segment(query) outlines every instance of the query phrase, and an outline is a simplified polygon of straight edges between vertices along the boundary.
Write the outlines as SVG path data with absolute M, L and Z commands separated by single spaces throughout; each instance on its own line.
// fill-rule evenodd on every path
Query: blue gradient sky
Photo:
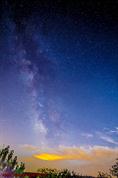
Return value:
M 102 5 L 86 3 L 85 7 L 82 3 L 75 3 L 71 8 L 71 4 L 65 4 L 60 1 L 47 4 L 39 3 L 27 6 L 27 3 L 10 1 L 4 4 L 2 10 L 2 17 L 0 21 L 1 30 L 0 33 L 0 144 L 9 144 L 18 148 L 24 145 L 36 146 L 45 150 L 51 148 L 57 148 L 61 145 L 69 147 L 92 147 L 96 146 L 107 147 L 110 149 L 116 149 L 118 145 L 118 81 L 118 72 L 117 68 L 118 64 L 118 37 L 117 33 L 118 27 L 116 23 L 115 4 L 111 3 L 111 8 L 106 2 L 106 10 Z M 76 10 L 74 7 L 78 5 Z

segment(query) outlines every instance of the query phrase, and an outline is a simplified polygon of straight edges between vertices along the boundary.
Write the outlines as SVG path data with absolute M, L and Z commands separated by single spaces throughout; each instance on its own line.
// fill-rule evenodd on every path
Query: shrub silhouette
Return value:
M 109 173 L 100 172 L 99 170 L 97 178 L 112 178 L 111 175 L 107 174 Z
M 94 178 L 91 176 L 84 176 L 77 174 L 73 171 L 72 172 L 67 169 L 60 170 L 54 169 L 45 168 L 41 168 L 37 170 L 37 172 L 42 173 L 43 173 L 47 174 L 46 178 Z
M 22 163 L 18 164 L 17 157 L 18 156 L 13 157 L 14 153 L 14 150 L 10 150 L 10 146 L 9 145 L 1 149 L 0 150 L 0 171 L 7 171 L 5 172 L 9 171 L 18 173 L 22 173 L 25 169 L 25 164 L 21 162 Z

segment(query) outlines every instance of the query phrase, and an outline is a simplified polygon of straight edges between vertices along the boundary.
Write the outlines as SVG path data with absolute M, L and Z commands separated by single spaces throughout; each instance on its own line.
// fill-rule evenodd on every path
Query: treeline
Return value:
M 43 174 L 41 173 L 46 174 L 47 174 L 46 178 L 93 178 L 95 177 L 84 175 L 86 176 L 84 176 L 80 174 L 78 174 L 73 171 L 71 171 L 67 169 L 60 170 L 56 169 L 42 168 L 41 168 L 37 170 L 37 172 Z
M 49 175 L 45 177 L 50 178 L 93 178 L 95 177 L 85 175 L 85 176 L 80 174 L 76 174 L 74 171 L 70 171 L 67 169 L 61 170 L 53 169 L 45 168 L 41 168 L 37 170 L 39 171 L 37 172 L 42 173 Z M 99 171 L 97 177 L 98 178 L 111 178 L 115 177 L 118 178 L 118 159 L 116 159 L 116 161 L 114 165 L 113 164 L 111 168 L 110 168 L 108 173 L 102 172 Z

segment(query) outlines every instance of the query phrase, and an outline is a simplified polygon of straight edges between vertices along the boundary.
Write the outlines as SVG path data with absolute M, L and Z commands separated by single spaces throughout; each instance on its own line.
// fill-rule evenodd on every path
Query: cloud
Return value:
M 87 133 L 82 133 L 81 135 L 84 137 L 89 138 L 93 138 L 93 134 Z
M 118 127 L 115 127 L 115 129 L 108 131 L 113 134 L 118 134 Z
M 109 143 L 115 144 L 118 145 L 118 142 L 116 141 L 112 138 L 108 136 L 102 135 L 101 134 L 100 138 L 105 141 Z
M 118 143 L 114 138 L 112 134 L 111 136 L 111 130 L 107 129 L 107 132 L 96 132 L 96 134 L 100 140 L 101 139 L 104 140 L 106 142 L 116 145 L 118 145 Z
M 41 160 L 55 161 L 56 160 L 76 160 L 91 161 L 95 161 L 99 159 L 105 159 L 110 157 L 111 156 L 117 157 L 118 153 L 118 148 L 112 148 L 100 146 L 92 146 L 94 147 L 90 147 L 87 149 L 83 147 L 84 148 L 78 147 L 61 147 L 56 150 L 53 150 L 53 154 L 52 152 L 47 153 L 35 154 L 34 157 Z
M 27 151 L 39 151 L 39 147 L 33 145 L 27 144 L 22 144 L 24 145 L 20 145 L 20 147 Z
M 104 128 L 105 133 L 109 135 L 117 135 L 118 133 L 118 127 L 116 127 L 111 129 L 107 128 Z
M 104 128 L 104 132 L 97 132 L 95 133 L 98 139 L 102 140 L 110 144 L 114 145 L 118 145 L 118 141 L 116 139 L 117 134 L 116 136 L 117 132 L 117 129 L 113 130 L 111 130 L 108 128 Z

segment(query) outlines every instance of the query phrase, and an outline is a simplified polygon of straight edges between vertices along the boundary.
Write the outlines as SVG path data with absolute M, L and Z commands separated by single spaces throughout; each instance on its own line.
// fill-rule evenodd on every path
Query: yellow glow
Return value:
M 34 155 L 34 157 L 38 159 L 51 161 L 60 160 L 80 160 L 83 159 L 88 160 L 92 159 L 88 156 L 83 154 L 85 153 L 82 152 L 77 155 L 78 154 L 64 154 L 66 155 L 62 154 L 64 155 L 55 154 L 51 154 L 45 153 L 37 155 Z
M 63 156 L 52 154 L 51 154 L 43 153 L 45 154 L 35 155 L 34 156 L 39 159 L 52 161 L 55 160 L 62 160 L 63 158 Z

